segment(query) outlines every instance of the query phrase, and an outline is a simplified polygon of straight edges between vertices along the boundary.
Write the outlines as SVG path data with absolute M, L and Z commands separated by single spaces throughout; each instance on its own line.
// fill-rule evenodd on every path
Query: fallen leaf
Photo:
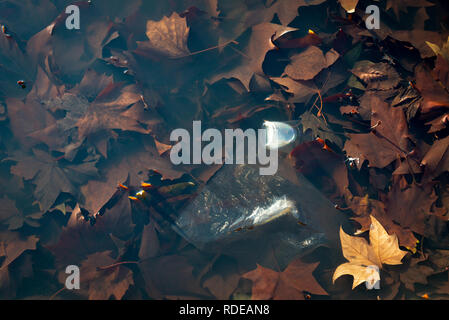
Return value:
M 34 195 L 39 202 L 40 207 L 43 212 L 47 211 L 54 203 L 61 192 L 69 193 L 76 197 L 79 197 L 79 186 L 91 178 L 97 175 L 96 161 L 91 161 L 78 164 L 66 163 L 62 163 L 44 151 L 37 149 L 33 149 L 32 154 L 28 155 L 17 154 L 12 160 L 17 161 L 17 164 L 11 167 L 11 172 L 16 175 L 22 177 L 26 180 L 31 180 L 36 187 L 34 191 Z
M 191 55 L 187 45 L 187 41 L 189 33 L 189 27 L 187 26 L 186 17 L 182 18 L 174 11 L 170 17 L 164 17 L 159 21 L 147 21 L 146 29 L 146 34 L 149 40 L 145 42 L 138 42 L 139 48 L 141 50 L 147 50 L 166 57 L 173 58 L 177 58 Z
M 228 66 L 229 71 L 221 72 L 210 79 L 212 83 L 224 78 L 236 78 L 240 80 L 247 89 L 249 89 L 249 84 L 251 79 L 255 73 L 258 74 L 263 75 L 262 65 L 267 52 L 276 48 L 273 42 L 273 40 L 285 33 L 296 29 L 270 23 L 263 23 L 252 27 L 249 40 L 246 46 L 236 45 L 237 49 L 242 53 L 236 53 L 236 61 L 230 66 Z
M 399 244 L 413 251 L 418 244 L 418 240 L 410 229 L 404 226 L 403 227 L 393 221 L 391 217 L 386 212 L 385 204 L 380 200 L 370 199 L 367 194 L 365 197 L 352 197 L 350 200 L 350 207 L 356 215 L 356 217 L 351 218 L 360 224 L 361 228 L 357 230 L 356 235 L 363 233 L 370 230 L 371 222 L 371 216 L 375 217 L 385 228 L 389 234 L 396 234 L 399 240 Z
M 340 230 L 340 238 L 344 257 L 349 261 L 337 267 L 333 276 L 333 281 L 346 274 L 354 276 L 352 289 L 365 282 L 369 282 L 373 277 L 380 281 L 380 274 L 371 267 L 374 266 L 381 270 L 383 264 L 394 265 L 398 265 L 402 264 L 401 260 L 408 253 L 399 249 L 398 240 L 396 235 L 389 235 L 378 221 L 371 215 L 371 225 L 369 233 L 370 244 L 363 238 L 350 236 L 344 232 L 342 228 Z
M 375 94 L 370 94 L 368 101 L 372 113 L 371 120 L 371 126 L 376 130 L 367 134 L 348 134 L 350 139 L 345 144 L 344 150 L 351 157 L 360 159 L 359 164 L 359 168 L 362 166 L 364 161 L 368 160 L 371 167 L 383 168 L 395 160 L 401 158 L 407 157 L 412 150 L 411 147 L 412 138 L 408 131 L 408 127 L 403 110 L 400 108 L 394 108 L 390 106 Z
M 129 286 L 134 284 L 132 273 L 132 271 L 124 266 L 119 266 L 104 270 L 99 270 L 96 268 L 108 266 L 116 262 L 113 258 L 112 259 L 110 250 L 89 255 L 85 261 L 80 265 L 80 273 L 83 277 L 82 284 L 84 290 L 87 286 L 88 298 L 91 300 L 107 300 L 112 297 L 118 300 L 122 299 L 129 287 Z
M 330 66 L 339 58 L 339 54 L 335 50 L 331 49 L 325 56 L 319 47 L 311 46 L 303 52 L 299 54 L 295 55 L 291 58 L 291 63 L 286 67 L 285 72 L 289 77 L 295 80 L 309 80 L 313 79 L 316 75 L 324 69 Z
M 285 270 L 281 272 L 276 271 L 257 265 L 256 269 L 245 274 L 241 277 L 251 280 L 253 283 L 251 300 L 267 300 L 271 299 L 278 300 L 304 300 L 304 292 L 308 292 L 319 295 L 327 295 L 327 293 L 316 281 L 312 273 L 316 268 L 319 263 L 307 264 L 297 258 L 289 264 Z

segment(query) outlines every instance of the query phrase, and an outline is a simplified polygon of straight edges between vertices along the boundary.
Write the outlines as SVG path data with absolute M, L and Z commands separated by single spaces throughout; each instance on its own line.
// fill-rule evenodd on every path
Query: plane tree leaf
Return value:
M 76 197 L 79 197 L 79 186 L 91 178 L 97 175 L 96 161 L 89 161 L 78 164 L 63 161 L 59 161 L 46 152 L 39 149 L 33 149 L 30 155 L 17 154 L 12 160 L 18 162 L 11 167 L 11 173 L 24 178 L 26 180 L 30 180 L 36 187 L 34 191 L 34 195 L 38 201 L 42 211 L 47 211 L 54 203 L 61 192 L 65 192 L 71 194 Z
M 343 275 L 352 275 L 354 278 L 353 285 L 353 289 L 359 285 L 372 279 L 380 280 L 380 275 L 377 270 L 381 269 L 383 264 L 394 265 L 400 265 L 403 258 L 408 252 L 400 250 L 396 235 L 389 235 L 378 221 L 371 215 L 371 226 L 369 232 L 369 244 L 364 238 L 351 236 L 345 233 L 341 227 L 340 232 L 340 237 L 343 255 L 350 262 L 339 265 L 333 274 L 333 282 Z M 374 266 L 379 269 L 371 268 Z
M 308 292 L 319 295 L 327 295 L 327 293 L 318 283 L 315 279 L 312 273 L 316 268 L 319 263 L 306 264 L 298 258 L 290 263 L 284 271 L 277 271 L 257 265 L 256 269 L 241 276 L 247 279 L 252 280 L 253 284 L 252 291 L 252 300 L 266 300 L 270 299 L 279 300 L 304 300 L 304 292 Z

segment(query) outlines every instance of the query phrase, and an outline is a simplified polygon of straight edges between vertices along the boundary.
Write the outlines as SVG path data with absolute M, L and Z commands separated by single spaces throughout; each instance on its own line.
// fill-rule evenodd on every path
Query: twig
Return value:
M 49 300 L 53 300 L 57 295 L 66 289 L 66 287 L 63 287 L 60 289 L 51 296 L 50 296 Z
M 232 40 L 223 44 L 215 46 L 205 49 L 191 53 L 186 55 L 174 57 L 171 58 L 174 59 L 178 59 L 187 57 L 196 55 L 213 50 L 223 47 L 224 47 L 232 43 L 234 44 L 238 44 L 238 42 L 234 40 Z
M 118 266 L 126 264 L 138 264 L 142 261 L 121 261 L 123 262 L 118 262 L 107 266 L 97 267 L 97 271 L 101 271 L 106 270 L 117 267 Z

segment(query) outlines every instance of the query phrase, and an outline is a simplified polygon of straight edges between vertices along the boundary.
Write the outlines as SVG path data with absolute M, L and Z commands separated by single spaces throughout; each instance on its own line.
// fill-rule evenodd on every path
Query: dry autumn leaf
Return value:
M 312 273 L 316 268 L 319 263 L 307 264 L 299 259 L 296 259 L 290 263 L 286 269 L 282 272 L 278 272 L 258 265 L 256 269 L 245 274 L 242 277 L 253 281 L 252 296 L 252 300 L 266 300 L 270 299 L 279 300 L 304 300 L 304 292 L 308 292 L 319 295 L 327 295 L 327 293 L 318 283 L 315 279 Z
M 352 289 L 363 283 L 371 280 L 373 276 L 380 279 L 380 274 L 373 274 L 373 270 L 377 270 L 373 266 L 381 269 L 383 264 L 394 265 L 400 265 L 402 258 L 408 253 L 399 249 L 398 240 L 396 235 L 389 235 L 378 221 L 371 215 L 371 226 L 369 232 L 370 244 L 364 238 L 351 236 L 345 233 L 341 227 L 340 232 L 340 236 L 343 254 L 349 262 L 338 266 L 333 275 L 333 281 L 344 275 L 351 275 L 354 277 Z
M 252 27 L 249 43 L 245 46 L 238 45 L 236 54 L 238 59 L 237 63 L 230 67 L 230 70 L 218 74 L 211 78 L 211 83 L 223 78 L 238 78 L 248 90 L 250 81 L 254 73 L 259 74 L 263 74 L 262 66 L 267 52 L 276 48 L 272 41 L 286 33 L 297 29 L 271 23 L 263 23 Z
M 140 48 L 146 50 L 153 51 L 157 54 L 171 58 L 177 58 L 191 54 L 187 45 L 187 40 L 189 32 L 189 27 L 187 26 L 186 17 L 182 18 L 175 12 L 169 17 L 164 17 L 159 21 L 147 21 L 146 28 L 146 34 L 149 40 L 145 42 L 138 42 Z
M 299 54 L 292 57 L 292 62 L 286 67 L 285 72 L 289 77 L 295 80 L 308 80 L 312 79 L 320 72 L 324 69 L 330 66 L 339 58 L 339 54 L 334 50 L 332 49 L 324 55 L 321 49 L 315 46 L 311 46 L 303 52 Z

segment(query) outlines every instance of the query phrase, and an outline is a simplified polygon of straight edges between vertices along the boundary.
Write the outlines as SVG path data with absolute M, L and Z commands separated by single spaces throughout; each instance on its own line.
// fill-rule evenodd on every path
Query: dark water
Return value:
M 357 35 L 363 30 L 363 10 L 349 18 L 336 1 L 312 1 L 298 8 L 294 1 L 233 0 L 105 1 L 79 1 L 80 29 L 67 29 L 69 0 L 0 1 L 0 4 L 0 100 L 0 299 L 250 299 L 255 289 L 244 275 L 260 266 L 281 272 L 299 257 L 304 265 L 317 264 L 316 270 L 295 275 L 297 280 L 314 278 L 318 282 L 313 287 L 297 289 L 283 299 L 341 299 L 350 298 L 376 299 L 379 293 L 359 288 L 351 292 L 352 279 L 348 276 L 333 286 L 332 274 L 343 261 L 338 230 L 342 224 L 349 233 L 358 227 L 348 220 L 352 212 L 334 205 L 345 206 L 346 189 L 360 196 L 387 191 L 372 186 L 367 165 L 360 171 L 352 169 L 343 148 L 348 133 L 367 133 L 371 122 L 363 115 L 349 127 L 339 107 L 356 106 L 366 90 L 349 82 L 354 64 L 365 59 L 384 64 L 391 57 L 400 76 L 396 89 L 405 87 L 420 56 L 416 48 L 404 56 L 401 46 L 372 34 Z M 170 133 L 179 128 L 192 132 L 192 121 L 201 121 L 204 129 L 261 129 L 265 120 L 293 124 L 299 135 L 295 142 L 279 152 L 279 167 L 275 175 L 261 176 L 257 165 L 173 165 L 169 151 L 161 150 L 171 144 Z M 280 83 L 293 56 L 302 53 L 311 45 L 324 52 L 334 50 L 339 58 L 299 83 L 305 87 L 296 90 Z M 396 30 L 413 30 L 409 22 L 419 9 L 412 5 L 397 21 L 382 1 L 382 22 Z M 64 289 L 67 265 L 79 266 L 81 278 L 81 290 Z M 425 23 L 426 30 L 437 32 L 447 19 L 432 7 L 424 10 L 433 18 Z M 396 297 L 419 298 L 419 293 L 392 294 L 388 283 L 380 295 L 387 299 Z M 388 167 L 375 172 L 389 181 L 393 171 Z M 444 236 L 439 243 L 437 235 L 431 240 L 441 244 L 430 249 L 444 249 Z M 297 29 L 283 36 L 281 24 Z M 371 1 L 360 1 L 359 7 L 364 9 Z M 319 111 L 319 102 L 325 97 L 324 110 Z M 299 158 L 290 151 L 299 146 Z M 425 287 L 416 292 L 425 293 L 432 289 Z M 311 63 L 302 68 L 314 68 Z

